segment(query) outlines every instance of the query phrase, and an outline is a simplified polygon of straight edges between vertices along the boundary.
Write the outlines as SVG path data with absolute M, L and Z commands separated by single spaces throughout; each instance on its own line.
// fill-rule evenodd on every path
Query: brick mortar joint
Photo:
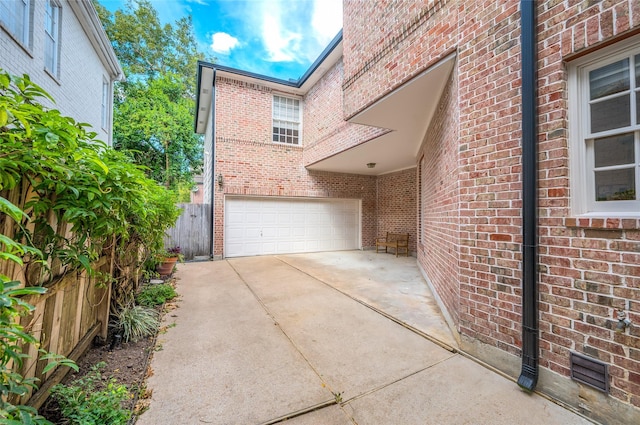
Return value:
M 248 145 L 255 146 L 267 146 L 276 148 L 284 150 L 288 149 L 303 150 L 303 147 L 299 145 L 293 145 L 277 143 L 268 141 L 264 142 L 252 140 L 247 140 L 231 138 L 221 137 L 216 137 L 216 143 L 231 143 Z
M 340 134 L 343 130 L 347 128 L 350 123 L 343 121 L 342 123 L 333 130 L 319 138 L 307 144 L 306 147 L 309 148 L 317 145 L 320 144 L 325 141 L 329 140 L 333 137 Z
M 368 132 L 365 136 L 370 136 L 353 146 L 349 146 L 345 147 L 336 153 L 340 153 L 353 147 L 363 144 L 394 131 L 394 130 L 377 127 L 369 127 L 374 130 Z M 346 122 L 336 130 L 317 140 L 306 146 L 308 148 L 316 146 L 321 144 L 327 141 L 340 134 L 344 130 L 348 130 L 350 126 L 356 125 L 361 126 L 365 126 L 363 125 Z
M 252 89 L 258 91 L 266 93 L 272 93 L 273 89 L 263 85 L 256 83 L 248 82 L 228 77 L 217 76 L 217 81 L 220 82 L 225 83 L 229 85 L 248 89 Z
M 432 16 L 445 7 L 449 0 L 437 0 L 432 6 L 422 9 L 414 19 L 408 24 L 402 26 L 398 35 L 390 38 L 388 42 L 361 66 L 359 70 L 345 80 L 343 84 L 343 90 L 347 90 L 351 86 L 361 77 L 368 72 L 371 68 L 391 51 L 396 50 L 399 45 L 410 36 Z
M 640 230 L 640 218 L 591 218 L 569 217 L 563 218 L 563 226 L 571 228 L 593 229 L 604 230 Z

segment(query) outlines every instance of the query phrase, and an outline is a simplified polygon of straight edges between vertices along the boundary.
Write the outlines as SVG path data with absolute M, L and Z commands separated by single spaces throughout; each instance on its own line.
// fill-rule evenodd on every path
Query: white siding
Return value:
M 214 189 L 212 172 L 212 162 L 214 159 L 212 153 L 213 147 L 212 124 L 211 114 L 207 120 L 206 129 L 204 135 L 204 150 L 203 173 L 203 188 L 204 192 L 203 197 L 203 203 L 210 204 L 211 202 L 212 189 Z
M 101 120 L 102 86 L 105 77 L 110 83 L 113 79 L 89 40 L 78 18 L 67 1 L 60 1 L 61 11 L 59 79 L 45 71 L 44 55 L 45 43 L 45 1 L 34 0 L 33 5 L 32 34 L 31 48 L 26 48 L 15 41 L 5 30 L 0 28 L 0 67 L 14 75 L 29 74 L 32 80 L 49 92 L 56 101 L 55 108 L 79 121 L 90 124 L 100 140 L 110 143 L 111 132 L 102 129 Z

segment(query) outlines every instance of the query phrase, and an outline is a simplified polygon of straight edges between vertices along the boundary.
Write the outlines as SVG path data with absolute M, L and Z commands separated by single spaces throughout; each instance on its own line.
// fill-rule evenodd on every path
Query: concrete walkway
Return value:
M 341 425 L 392 424 L 588 424 L 586 420 L 539 396 L 524 393 L 511 381 L 446 348 L 455 345 L 412 258 L 397 258 L 392 255 L 353 251 L 347 252 L 240 258 L 213 262 L 181 264 L 177 273 L 181 307 L 164 317 L 166 324 L 176 324 L 157 339 L 162 349 L 154 354 L 148 386 L 153 392 L 150 409 L 137 420 L 138 425 L 182 424 L 270 424 L 284 422 L 294 425 L 313 424 Z

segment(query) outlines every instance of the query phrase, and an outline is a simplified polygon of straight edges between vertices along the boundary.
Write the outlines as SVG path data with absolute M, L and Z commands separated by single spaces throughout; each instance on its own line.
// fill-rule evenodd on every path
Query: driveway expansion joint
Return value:
M 313 275 L 306 271 L 301 269 L 286 261 L 280 256 L 274 257 L 283 263 L 321 283 L 343 295 L 353 300 L 388 319 L 400 325 L 414 333 L 422 337 L 446 350 L 453 353 L 459 353 L 458 349 L 428 334 L 382 310 L 360 299 L 353 296 L 346 292 L 339 289 L 318 277 Z
M 310 413 L 339 404 L 335 398 L 310 407 L 306 408 L 293 412 L 287 414 L 260 424 L 258 425 L 273 425 L 287 421 L 304 415 Z

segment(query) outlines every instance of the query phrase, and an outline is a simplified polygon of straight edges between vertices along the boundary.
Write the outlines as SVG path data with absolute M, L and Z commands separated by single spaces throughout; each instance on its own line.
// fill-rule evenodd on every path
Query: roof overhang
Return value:
M 279 91 L 301 96 L 305 95 L 322 77 L 322 76 L 338 62 L 342 56 L 343 51 L 342 40 L 342 32 L 341 30 L 300 79 L 296 80 L 284 80 L 220 65 L 199 61 L 198 65 L 197 84 L 196 113 L 194 129 L 197 134 L 203 134 L 206 130 L 207 121 L 211 113 L 212 99 L 216 76 L 226 77 L 234 80 L 257 84 Z
M 110 41 L 104 29 L 91 0 L 69 0 L 69 4 L 81 25 L 86 35 L 103 64 L 109 72 L 112 81 L 119 81 L 124 79 L 124 73 L 114 51 Z
M 426 133 L 455 63 L 456 54 L 453 52 L 412 79 L 383 97 L 351 118 L 348 122 L 387 129 L 389 130 L 380 136 L 310 165 L 306 168 L 313 170 L 371 175 L 378 175 L 398 171 L 416 166 L 416 158 Z M 373 162 L 376 167 L 370 168 L 366 166 Z

